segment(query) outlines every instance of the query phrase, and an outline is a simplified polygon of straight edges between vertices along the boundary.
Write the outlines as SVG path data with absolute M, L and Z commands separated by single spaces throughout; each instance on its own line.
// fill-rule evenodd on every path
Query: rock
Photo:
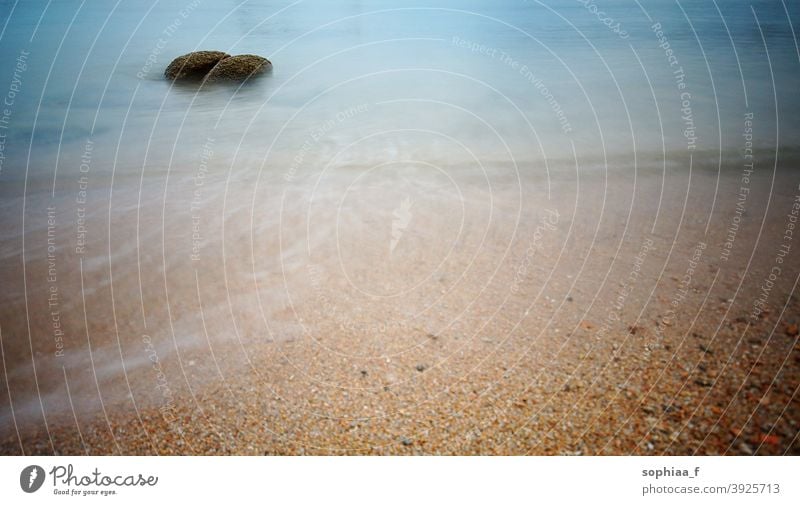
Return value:
M 401 441 L 402 445 L 407 446 L 411 446 L 413 443 L 414 442 L 410 439 L 406 437 L 401 437 Z
M 203 82 L 236 81 L 245 80 L 252 76 L 271 70 L 272 66 L 270 61 L 262 57 L 254 55 L 237 55 L 220 60 L 207 74 Z
M 219 51 L 196 51 L 175 58 L 167 67 L 165 71 L 165 77 L 171 80 L 201 80 L 222 60 L 230 57 L 229 54 Z
M 418 372 L 423 372 L 427 367 L 427 366 L 423 364 L 419 364 L 415 367 Z

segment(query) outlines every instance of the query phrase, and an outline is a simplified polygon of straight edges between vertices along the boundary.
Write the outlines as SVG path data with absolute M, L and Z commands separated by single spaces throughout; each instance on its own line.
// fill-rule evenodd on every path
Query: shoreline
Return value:
M 769 275 L 799 181 L 790 168 L 773 174 L 756 171 L 728 261 L 721 257 L 738 196 L 740 171 L 679 173 L 639 172 L 564 172 L 548 180 L 542 173 L 517 186 L 501 171 L 480 177 L 391 168 L 356 179 L 351 171 L 333 171 L 315 189 L 298 180 L 289 196 L 241 182 L 220 193 L 224 179 L 208 178 L 199 214 L 203 240 L 199 261 L 192 261 L 192 196 L 186 179 L 165 191 L 170 205 L 145 206 L 136 216 L 136 194 L 116 189 L 111 211 L 95 198 L 86 213 L 87 246 L 80 268 L 58 248 L 55 283 L 47 283 L 46 224 L 30 217 L 26 250 L 29 314 L 35 341 L 27 343 L 20 273 L 14 250 L 6 244 L 2 320 L 4 362 L 20 363 L 9 375 L 25 453 L 88 453 L 156 454 L 798 454 L 800 359 L 796 330 L 799 299 L 789 296 L 797 276 L 797 247 L 790 249 L 758 316 L 749 317 Z M 52 284 L 57 285 L 65 355 L 54 357 L 52 319 L 43 318 Z M 8 404 L 3 402 L 2 454 L 21 453 Z M 34 386 L 29 345 L 33 350 L 53 448 L 43 423 Z M 73 225 L 60 219 L 54 240 L 61 246 L 72 243 Z M 557 213 L 558 219 L 543 228 L 542 219 Z

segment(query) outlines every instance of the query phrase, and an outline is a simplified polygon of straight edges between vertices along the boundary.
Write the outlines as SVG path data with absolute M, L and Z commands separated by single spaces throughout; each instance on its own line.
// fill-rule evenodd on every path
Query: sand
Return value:
M 542 166 L 443 169 L 420 164 L 332 168 L 323 175 L 210 171 L 198 186 L 196 169 L 148 177 L 140 190 L 138 174 L 119 175 L 112 181 L 95 174 L 84 205 L 76 204 L 74 186 L 59 192 L 55 199 L 34 184 L 27 197 L 23 261 L 21 198 L 4 198 L 1 323 L 3 361 L 0 436 L 2 454 L 798 454 L 800 362 L 798 281 L 800 243 L 785 239 L 800 174 L 764 163 L 747 182 L 748 196 L 741 203 L 742 173 L 738 166 L 685 168 L 679 164 L 649 168 Z M 47 207 L 55 209 L 49 262 Z

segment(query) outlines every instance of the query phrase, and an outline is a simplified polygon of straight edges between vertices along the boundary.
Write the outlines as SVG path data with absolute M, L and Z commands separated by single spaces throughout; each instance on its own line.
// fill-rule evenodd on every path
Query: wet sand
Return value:
M 347 166 L 312 175 L 208 167 L 199 185 L 197 166 L 167 173 L 94 175 L 84 203 L 76 203 L 78 183 L 63 185 L 52 199 L 46 185 L 31 183 L 25 200 L 24 250 L 21 197 L 3 198 L 0 325 L 3 361 L 0 440 L 5 454 L 799 454 L 800 304 L 796 295 L 800 244 L 785 237 L 800 181 L 799 172 L 763 164 L 747 182 L 748 194 L 741 204 L 742 170 L 659 166 L 653 168 L 564 166 L 434 167 L 419 162 L 369 167 Z

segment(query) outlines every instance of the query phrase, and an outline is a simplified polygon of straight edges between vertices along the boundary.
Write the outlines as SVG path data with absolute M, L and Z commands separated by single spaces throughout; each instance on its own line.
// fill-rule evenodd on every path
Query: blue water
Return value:
M 185 0 L 129 1 L 28 0 L 0 2 L 0 94 L 17 86 L 7 111 L 1 180 L 74 178 L 90 140 L 94 171 L 111 170 L 124 174 L 196 163 L 204 145 L 213 145 L 215 162 L 246 170 L 260 165 L 276 173 L 301 173 L 321 164 L 371 164 L 398 159 L 417 159 L 437 164 L 529 162 L 576 159 L 587 167 L 607 159 L 643 162 L 668 158 L 684 164 L 688 153 L 708 160 L 736 158 L 746 146 L 744 116 L 753 114 L 753 147 L 766 153 L 797 148 L 800 137 L 800 52 L 791 26 L 800 27 L 800 3 L 777 0 L 743 1 L 600 0 L 500 1 L 231 1 Z M 176 56 L 198 48 L 264 55 L 273 61 L 274 72 L 242 87 L 175 86 L 161 78 L 164 67 Z M 27 54 L 23 71 L 16 58 Z

